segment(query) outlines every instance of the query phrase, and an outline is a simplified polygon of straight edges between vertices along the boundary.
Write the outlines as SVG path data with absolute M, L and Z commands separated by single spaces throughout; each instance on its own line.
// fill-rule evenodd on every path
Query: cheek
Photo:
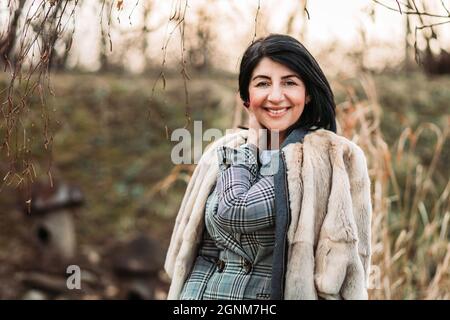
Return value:
M 256 109 L 261 107 L 265 99 L 265 95 L 266 96 L 263 92 L 251 91 L 249 93 L 250 106 Z
M 303 113 L 305 106 L 305 99 L 306 101 L 305 95 L 297 95 L 296 97 L 292 97 L 292 102 L 295 106 L 293 109 L 293 115 L 297 118 Z
M 300 117 L 304 110 L 304 106 L 298 106 L 294 108 L 292 114 L 291 121 L 295 122 L 299 117 L 300 119 Z
M 293 92 L 290 95 L 290 99 L 294 105 L 298 106 L 298 105 L 302 106 L 305 104 L 306 100 L 306 92 L 303 90 L 299 90 L 301 91 Z

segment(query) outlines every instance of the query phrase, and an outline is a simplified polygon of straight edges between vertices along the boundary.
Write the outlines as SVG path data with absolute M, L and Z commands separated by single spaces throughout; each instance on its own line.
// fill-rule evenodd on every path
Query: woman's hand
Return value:
M 258 149 L 262 150 L 267 149 L 267 129 L 262 126 L 257 119 L 253 111 L 251 106 L 247 108 L 246 109 L 248 113 L 249 123 L 249 131 L 248 136 L 247 143 L 252 144 L 258 147 Z

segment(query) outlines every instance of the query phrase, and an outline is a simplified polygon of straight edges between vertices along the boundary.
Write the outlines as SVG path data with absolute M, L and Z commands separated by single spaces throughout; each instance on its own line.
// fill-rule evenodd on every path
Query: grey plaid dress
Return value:
M 205 210 L 205 228 L 202 241 L 194 264 L 181 292 L 180 299 L 231 299 L 235 300 L 254 299 L 270 299 L 273 250 L 275 241 L 274 190 L 273 176 L 278 168 L 278 150 L 267 150 L 260 153 L 260 166 L 257 160 L 257 148 L 252 145 L 245 144 L 236 149 L 222 146 L 217 149 L 220 168 L 216 184 L 207 200 Z

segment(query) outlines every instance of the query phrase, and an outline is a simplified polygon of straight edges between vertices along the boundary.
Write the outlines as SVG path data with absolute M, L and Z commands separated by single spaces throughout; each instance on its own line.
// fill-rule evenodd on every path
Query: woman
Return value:
M 239 79 L 239 92 L 249 115 L 249 130 L 240 130 L 214 142 L 204 153 L 189 183 L 178 214 L 166 259 L 165 268 L 172 281 L 167 299 L 366 299 L 370 259 L 370 228 L 371 212 L 370 183 L 364 154 L 356 144 L 336 134 L 335 109 L 333 94 L 326 78 L 316 61 L 303 45 L 290 36 L 274 34 L 258 40 L 248 47 L 241 61 Z

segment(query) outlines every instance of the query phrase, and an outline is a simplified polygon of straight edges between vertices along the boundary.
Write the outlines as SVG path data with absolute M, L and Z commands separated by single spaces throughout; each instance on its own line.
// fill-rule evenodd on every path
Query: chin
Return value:
M 272 131 L 277 130 L 281 132 L 282 132 L 286 130 L 290 127 L 290 124 L 268 124 L 265 126 L 268 130 Z

